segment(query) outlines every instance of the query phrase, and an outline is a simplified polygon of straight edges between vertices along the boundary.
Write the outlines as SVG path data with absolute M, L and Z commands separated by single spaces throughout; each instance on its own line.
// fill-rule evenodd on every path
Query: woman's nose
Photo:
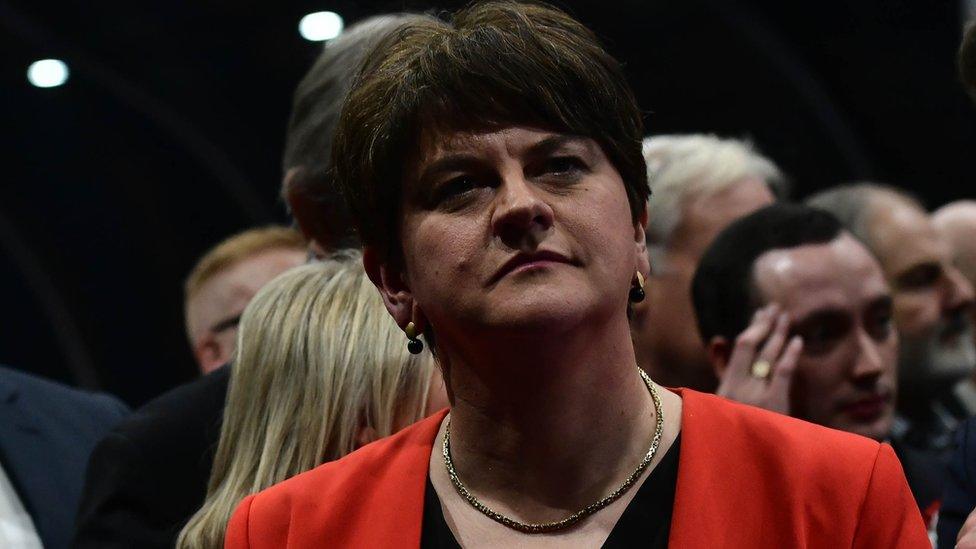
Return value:
M 521 174 L 515 174 L 503 178 L 496 195 L 497 202 L 492 219 L 492 229 L 495 236 L 501 239 L 506 246 L 515 249 L 534 248 L 550 230 L 553 224 L 553 211 L 550 205 L 544 200 L 540 190 L 536 187 Z

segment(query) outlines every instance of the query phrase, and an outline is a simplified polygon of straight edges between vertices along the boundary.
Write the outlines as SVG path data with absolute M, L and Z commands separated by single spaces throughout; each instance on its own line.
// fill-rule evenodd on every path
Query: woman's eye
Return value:
M 584 170 L 586 166 L 579 158 L 568 156 L 563 157 L 554 157 L 547 160 L 544 167 L 544 174 L 563 175 L 572 174 Z
M 467 202 L 472 193 L 483 186 L 478 178 L 467 175 L 455 177 L 445 182 L 436 188 L 429 206 L 433 208 L 438 207 L 442 207 L 450 209 L 454 209 Z
M 463 193 L 475 187 L 475 180 L 468 176 L 461 176 L 450 180 L 443 185 L 442 185 L 440 194 L 445 198 L 455 196 Z

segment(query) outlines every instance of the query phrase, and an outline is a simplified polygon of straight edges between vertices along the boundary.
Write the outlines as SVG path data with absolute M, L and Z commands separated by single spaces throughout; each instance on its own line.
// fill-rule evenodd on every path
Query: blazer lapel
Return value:
M 712 546 L 716 540 L 724 539 L 724 532 L 735 531 L 735 518 L 743 516 L 743 507 L 748 507 L 748 498 L 742 498 L 734 464 L 738 456 L 733 435 L 730 446 L 725 444 L 728 440 L 720 434 L 716 437 L 716 425 L 703 401 L 703 395 L 687 389 L 676 389 L 676 393 L 681 396 L 683 402 L 680 452 L 678 474 L 669 545 L 673 548 L 692 548 Z
M 370 508 L 378 511 L 371 514 L 369 521 L 360 526 L 356 539 L 364 542 L 363 547 L 420 547 L 425 491 L 430 457 L 436 435 L 441 423 L 448 411 L 445 409 L 424 420 L 402 441 L 403 447 L 401 451 L 391 453 L 392 458 L 384 469 L 383 478 L 374 479 L 374 486 L 383 487 L 374 491 Z

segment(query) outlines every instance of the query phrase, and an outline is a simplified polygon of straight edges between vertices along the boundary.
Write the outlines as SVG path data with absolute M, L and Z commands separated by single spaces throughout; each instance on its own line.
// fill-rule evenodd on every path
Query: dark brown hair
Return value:
M 386 37 L 370 54 L 344 105 L 333 142 L 332 165 L 336 184 L 345 197 L 364 244 L 378 248 L 381 253 L 394 252 L 404 169 L 426 133 L 498 128 L 510 125 L 525 125 L 595 139 L 622 177 L 635 221 L 643 212 L 649 192 L 641 149 L 642 118 L 619 63 L 605 51 L 593 33 L 566 14 L 548 5 L 507 1 L 480 2 L 458 12 L 447 22 L 435 20 L 406 24 Z

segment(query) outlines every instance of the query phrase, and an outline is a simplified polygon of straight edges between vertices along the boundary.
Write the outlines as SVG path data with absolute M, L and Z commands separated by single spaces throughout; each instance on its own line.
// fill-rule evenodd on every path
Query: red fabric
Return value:
M 906 482 L 899 462 L 888 445 L 688 390 L 675 390 L 683 399 L 681 452 L 670 542 L 672 548 L 726 548 L 781 547 L 931 548 L 924 525 Z M 320 466 L 243 500 L 228 525 L 225 547 L 229 549 L 352 547 L 419 547 L 425 483 L 433 441 L 445 410 L 395 435 L 369 445 L 340 460 Z

